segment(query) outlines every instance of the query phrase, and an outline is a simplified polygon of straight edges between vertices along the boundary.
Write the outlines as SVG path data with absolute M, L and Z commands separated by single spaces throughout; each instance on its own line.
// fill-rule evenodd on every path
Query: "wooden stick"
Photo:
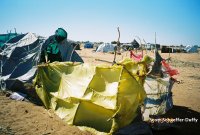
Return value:
M 114 49 L 114 57 L 113 64 L 117 63 L 116 62 L 116 53 L 118 49 L 119 47 L 120 49 L 120 41 L 119 43 L 120 39 L 120 32 L 119 27 L 117 28 L 118 32 L 118 38 L 117 45 Z
M 108 63 L 112 63 L 112 62 L 105 60 L 99 59 L 95 59 L 95 61 L 99 61 Z
M 118 35 L 119 33 L 118 40 L 118 44 L 120 40 L 120 31 L 118 26 L 117 30 L 118 28 Z
M 120 32 L 119 27 L 117 28 L 118 32 L 118 36 L 117 47 L 118 47 L 117 50 L 119 54 L 120 52 L 120 45 L 121 47 L 120 42 Z

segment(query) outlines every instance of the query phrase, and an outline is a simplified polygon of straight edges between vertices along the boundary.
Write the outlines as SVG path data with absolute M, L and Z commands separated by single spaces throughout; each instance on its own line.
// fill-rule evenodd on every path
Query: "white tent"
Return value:
M 198 46 L 196 45 L 192 46 L 188 45 L 189 46 L 186 46 L 184 50 L 189 53 L 197 53 L 198 51 Z
M 105 44 L 101 44 L 96 51 L 97 52 L 113 52 L 114 50 L 115 45 L 108 43 L 103 43 Z

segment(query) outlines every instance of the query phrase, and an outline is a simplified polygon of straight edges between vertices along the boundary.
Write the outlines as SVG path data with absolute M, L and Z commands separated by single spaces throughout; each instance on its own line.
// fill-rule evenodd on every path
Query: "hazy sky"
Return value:
M 148 42 L 154 42 L 154 33 L 157 32 L 157 43 L 164 44 L 180 44 L 189 45 L 200 44 L 200 0 L 0 0 L 0 33 L 5 33 L 9 30 L 14 30 L 15 27 L 18 32 L 26 33 L 27 32 L 33 32 L 43 36 L 51 36 L 57 28 L 60 27 L 64 28 L 68 33 L 69 39 L 81 41 L 99 41 L 110 42 L 118 39 L 117 28 L 119 25 L 121 34 L 121 42 L 131 42 L 134 38 L 134 36 L 138 36 L 142 39 L 144 39 Z

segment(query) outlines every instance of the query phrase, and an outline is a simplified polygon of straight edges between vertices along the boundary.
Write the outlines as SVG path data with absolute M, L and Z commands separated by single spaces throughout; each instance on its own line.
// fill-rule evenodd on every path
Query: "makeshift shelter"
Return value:
M 154 115 L 155 116 L 164 114 L 173 107 L 172 92 L 172 87 L 175 81 L 176 80 L 171 77 L 178 74 L 178 71 L 174 69 L 171 68 L 160 55 L 156 49 L 155 56 L 155 60 L 153 65 L 149 68 L 152 69 L 148 72 L 151 73 L 146 77 L 144 85 L 144 88 L 147 95 L 147 98 L 145 99 L 144 106 L 143 115 L 144 121 L 148 121 L 150 117 L 150 116 Z
M 84 44 L 84 48 L 93 48 L 93 44 L 89 42 L 88 42 Z
M 135 54 L 131 51 L 130 52 L 130 58 L 131 58 L 135 61 L 142 61 L 140 60 L 145 59 L 150 62 L 147 66 L 149 70 L 148 74 L 145 79 L 144 88 L 147 96 L 144 102 L 144 105 L 142 110 L 143 116 L 143 120 L 145 121 L 149 121 L 151 116 L 156 116 L 164 114 L 173 107 L 172 92 L 172 87 L 175 81 L 175 79 L 171 77 L 178 74 L 178 72 L 176 69 L 172 69 L 168 63 L 162 58 L 158 52 L 157 48 L 155 52 L 155 56 L 154 60 L 150 59 L 145 54 L 144 58 L 141 55 Z
M 5 47 L 0 54 L 0 64 L 1 68 L 0 72 L 1 78 L 0 77 L 1 82 L 6 82 L 6 85 L 8 89 L 12 89 L 13 84 L 17 81 L 24 83 L 25 82 L 31 82 L 35 75 L 37 68 L 37 66 L 40 61 L 41 52 L 43 51 L 48 44 L 50 39 L 45 40 L 45 38 L 37 38 L 39 37 L 32 33 L 28 33 L 26 34 L 22 34 L 10 40 L 6 43 L 5 42 Z M 62 54 L 63 61 L 70 61 L 77 62 L 75 61 L 83 62 L 83 61 L 80 57 L 74 50 L 73 45 L 72 47 L 71 43 L 66 41 L 66 42 L 61 43 L 60 48 L 63 55 Z M 4 83 L 0 85 L 2 86 Z M 51 38 L 53 37 L 52 35 Z
M 50 108 L 54 110 L 57 115 L 69 124 L 72 124 L 77 126 L 81 126 L 83 129 L 88 130 L 96 134 L 100 132 L 103 133 L 113 133 L 118 129 L 127 125 L 130 124 L 136 115 L 136 111 L 139 105 L 144 101 L 145 95 L 143 85 L 146 73 L 145 61 L 140 62 L 136 63 L 129 59 L 127 59 L 117 64 L 112 66 L 100 66 L 94 67 L 86 64 L 74 63 L 67 63 L 63 62 L 57 63 L 51 63 L 48 65 L 40 65 L 38 68 L 38 73 L 35 82 L 36 86 L 36 90 L 39 96 L 44 104 L 46 108 Z
M 145 49 L 150 50 L 156 49 L 160 50 L 161 49 L 161 45 L 159 44 L 151 43 L 147 43 L 143 45 Z
M 161 49 L 161 53 L 173 53 L 173 51 L 172 47 L 168 46 L 162 46 Z
M 71 44 L 75 50 L 81 50 L 80 45 L 79 43 L 73 42 Z
M 22 82 L 27 82 L 34 78 L 35 73 L 37 69 L 36 65 L 37 66 L 40 54 L 41 47 L 42 45 L 37 36 L 32 33 L 26 33 L 28 34 L 21 35 L 17 37 L 16 37 L 11 41 L 7 43 L 6 44 L 7 47 L 0 53 L 0 55 L 2 63 L 1 80 L 6 80 L 7 86 L 9 89 L 14 82 L 14 80 L 18 80 Z
M 99 46 L 96 51 L 97 52 L 114 52 L 114 47 L 116 47 L 112 44 L 108 43 L 104 43 L 100 45 Z
M 134 49 L 134 45 L 133 47 L 131 43 L 128 44 L 124 44 L 123 43 L 122 48 L 124 51 L 133 50 Z
M 139 46 L 140 46 L 138 42 L 134 39 L 131 43 L 134 49 L 135 48 L 139 48 Z
M 191 46 L 187 45 L 189 46 L 187 46 L 183 49 L 188 53 L 197 53 L 198 51 L 198 46 L 197 45 Z
M 9 41 L 11 39 L 19 35 L 16 33 L 9 33 L 7 34 L 0 34 L 0 48 L 2 49 L 4 47 L 5 43 Z
M 144 45 L 145 49 L 149 50 L 153 50 L 151 49 L 153 48 L 151 43 L 147 43 Z

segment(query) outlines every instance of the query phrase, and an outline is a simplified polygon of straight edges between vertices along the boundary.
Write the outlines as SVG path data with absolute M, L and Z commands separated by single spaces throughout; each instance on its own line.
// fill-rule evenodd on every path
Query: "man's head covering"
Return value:
M 68 34 L 67 33 L 63 28 L 58 28 L 55 32 L 55 38 L 58 43 L 61 42 L 65 39 L 66 39 Z

